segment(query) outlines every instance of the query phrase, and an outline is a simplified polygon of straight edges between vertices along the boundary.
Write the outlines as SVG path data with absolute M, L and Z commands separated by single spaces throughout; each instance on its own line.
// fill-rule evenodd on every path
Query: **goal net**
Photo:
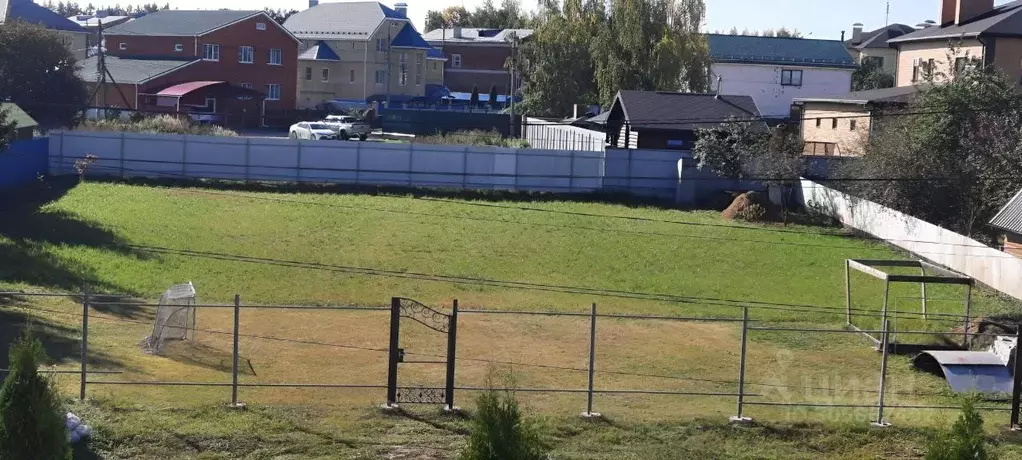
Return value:
M 168 340 L 179 340 L 194 339 L 196 319 L 195 310 L 195 298 L 196 292 L 192 283 L 188 282 L 184 284 L 173 285 L 160 296 L 154 326 L 151 335 L 144 340 L 144 347 L 147 353 L 160 354 Z

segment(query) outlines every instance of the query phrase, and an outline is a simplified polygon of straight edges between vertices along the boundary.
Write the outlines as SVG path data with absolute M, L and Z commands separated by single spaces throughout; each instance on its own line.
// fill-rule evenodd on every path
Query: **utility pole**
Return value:
M 885 27 L 889 26 L 890 8 L 890 0 L 886 1 L 886 10 L 885 23 Z
M 391 82 L 392 78 L 391 71 L 391 48 L 393 24 L 388 22 L 388 39 L 386 45 L 386 66 L 385 75 L 387 80 L 386 89 L 386 107 L 390 109 L 391 97 Z
M 514 108 L 515 94 L 515 76 L 516 58 L 517 36 L 513 31 L 509 37 L 511 46 L 510 55 L 510 83 L 509 87 L 510 109 L 510 133 L 512 137 L 517 137 L 517 131 L 515 128 L 515 112 Z
M 98 23 L 97 66 L 97 73 L 98 75 L 96 92 L 98 92 L 97 106 L 103 108 L 102 117 L 104 120 L 106 117 L 106 102 L 105 91 L 106 76 L 104 44 L 104 40 L 102 20 L 100 19 Z

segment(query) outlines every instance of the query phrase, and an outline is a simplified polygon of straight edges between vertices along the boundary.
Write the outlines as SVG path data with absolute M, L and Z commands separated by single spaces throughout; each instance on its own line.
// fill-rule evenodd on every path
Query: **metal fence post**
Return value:
M 458 300 L 454 298 L 448 333 L 448 340 L 446 384 L 446 410 L 452 412 L 458 411 L 460 409 L 455 406 L 455 381 L 456 359 L 457 326 L 458 316 Z
M 600 417 L 602 414 L 593 412 L 594 380 L 595 353 L 596 335 L 596 324 L 597 320 L 596 309 L 596 305 L 594 302 L 591 306 L 590 338 L 588 376 L 587 397 L 587 411 L 581 414 L 582 417 L 589 418 L 593 418 Z
M 1022 328 L 1017 328 L 1016 333 L 1017 339 L 1014 360 L 1014 364 L 1012 398 L 1010 418 L 1010 430 L 1015 431 L 1022 430 L 1019 420 L 1020 416 L 1020 403 L 1022 403 L 1022 360 L 1019 353 L 1018 344 L 1021 336 L 1018 332 L 1022 332 Z
M 393 297 L 391 303 L 390 334 L 388 360 L 387 401 L 385 407 L 391 408 L 396 406 L 397 390 L 397 370 L 399 358 L 398 339 L 399 341 L 400 299 L 397 297 Z
M 852 325 L 851 300 L 851 290 L 850 267 L 850 263 L 846 258 L 845 265 L 845 276 L 846 298 L 846 325 Z
M 970 283 L 967 288 L 965 300 L 965 315 L 963 345 L 967 350 L 969 346 L 969 329 L 971 325 L 971 306 L 972 284 Z
M 89 295 L 88 286 L 83 287 L 82 333 L 80 375 L 80 400 L 84 401 L 86 397 L 87 381 L 88 338 L 89 300 Z
M 749 321 L 748 307 L 743 307 L 743 313 L 741 341 L 740 364 L 738 386 L 737 409 L 737 415 L 730 417 L 728 422 L 735 423 L 747 423 L 752 422 L 752 419 L 744 416 L 744 392 L 747 357 L 747 344 Z
M 884 292 L 883 297 L 882 311 L 881 326 L 884 327 L 884 334 L 886 334 L 890 331 L 887 330 L 885 325 L 888 323 L 888 310 L 889 300 L 890 282 L 889 280 L 885 280 Z M 883 339 L 883 345 L 886 347 L 887 342 L 891 339 L 887 338 Z
M 887 369 L 888 369 L 890 322 L 885 319 L 884 322 L 881 342 L 882 350 L 881 371 L 879 387 L 879 394 L 877 420 L 872 425 L 876 427 L 885 427 L 890 426 L 890 423 L 884 421 L 884 407 L 886 391 Z
M 921 283 L 921 307 L 922 319 L 925 321 L 927 318 L 927 285 L 925 281 Z M 922 276 L 926 276 L 926 271 L 925 266 L 921 264 L 920 271 Z
M 238 402 L 239 366 L 240 313 L 240 295 L 236 294 L 234 298 L 234 312 L 233 335 L 233 352 L 232 375 L 232 399 L 231 406 L 235 408 L 245 407 L 244 405 Z

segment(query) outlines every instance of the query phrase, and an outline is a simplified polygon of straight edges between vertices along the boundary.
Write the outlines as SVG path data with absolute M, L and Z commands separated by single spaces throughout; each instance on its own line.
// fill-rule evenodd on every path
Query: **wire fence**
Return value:
M 456 393 L 507 389 L 526 394 L 575 395 L 585 396 L 579 403 L 583 417 L 598 417 L 602 396 L 707 398 L 734 402 L 733 423 L 746 423 L 757 407 L 875 410 L 874 426 L 888 426 L 886 411 L 894 409 L 957 410 L 958 405 L 935 403 L 947 398 L 948 392 L 892 388 L 889 357 L 895 352 L 890 319 L 884 319 L 880 330 L 830 329 L 751 320 L 749 305 L 737 308 L 738 316 L 686 316 L 598 313 L 596 303 L 587 311 L 548 311 L 459 309 L 456 300 L 450 308 L 435 309 L 409 299 L 393 298 L 390 307 L 243 304 L 239 295 L 229 304 L 195 304 L 196 310 L 216 312 L 229 329 L 198 325 L 189 331 L 219 338 L 209 343 L 229 350 L 230 366 L 196 380 L 165 380 L 141 378 L 148 373 L 114 367 L 91 369 L 98 355 L 111 354 L 94 346 L 108 346 L 109 338 L 90 339 L 90 333 L 111 331 L 95 325 L 97 321 L 116 328 L 134 327 L 140 330 L 151 328 L 154 320 L 133 314 L 160 305 L 125 297 L 89 295 L 88 291 L 78 294 L 0 292 L 0 297 L 7 300 L 33 297 L 66 298 L 81 305 L 80 312 L 41 307 L 27 302 L 8 302 L 8 306 L 38 315 L 58 315 L 81 324 L 79 369 L 43 369 L 45 373 L 79 375 L 79 398 L 87 398 L 90 388 L 108 386 L 204 387 L 230 389 L 230 404 L 240 406 L 243 389 L 319 389 L 379 391 L 385 408 L 408 404 L 433 404 L 456 410 Z M 740 340 L 717 350 L 699 352 L 721 354 L 720 368 L 701 374 L 693 370 L 643 371 L 628 365 L 630 360 L 617 341 L 629 332 L 655 330 L 671 324 L 739 327 Z M 879 339 L 875 378 L 860 386 L 839 378 L 814 385 L 810 376 L 832 374 L 844 364 L 836 355 L 831 363 L 805 364 L 796 359 L 787 373 L 799 378 L 766 378 L 780 367 L 776 358 L 765 357 L 760 347 L 764 336 L 771 341 L 786 334 L 826 341 L 827 337 L 875 334 Z M 278 350 L 285 345 L 301 346 L 299 354 L 321 349 L 367 353 L 364 375 L 369 381 L 260 380 L 242 370 L 241 340 L 268 344 L 259 349 Z M 300 312 L 358 312 L 359 320 L 375 324 L 367 334 L 377 337 L 378 346 L 324 341 L 244 331 L 241 320 L 274 322 Z M 496 359 L 478 354 L 479 340 L 495 340 L 498 331 L 530 319 L 541 322 L 570 321 L 555 329 L 561 344 L 560 354 L 586 365 L 528 359 Z M 552 380 L 564 384 L 524 385 L 508 388 L 480 385 L 467 372 L 478 366 L 511 366 L 538 375 L 576 375 Z M 1017 371 L 1012 405 L 988 405 L 982 410 L 1011 412 L 1011 426 L 1018 425 L 1018 375 Z M 356 326 L 339 318 L 315 317 L 326 327 Z M 920 330 L 899 330 L 901 336 L 961 335 Z M 544 344 L 531 336 L 516 338 L 530 347 Z M 431 365 L 444 366 L 445 374 L 417 371 Z M 884 318 L 880 312 L 862 312 L 857 315 Z M 672 383 L 673 388 L 655 388 L 656 381 Z M 732 365 L 734 377 L 722 377 Z M 663 360 L 676 360 L 667 353 Z M 641 348 L 653 356 L 658 352 Z M 908 398 L 892 402 L 891 398 Z

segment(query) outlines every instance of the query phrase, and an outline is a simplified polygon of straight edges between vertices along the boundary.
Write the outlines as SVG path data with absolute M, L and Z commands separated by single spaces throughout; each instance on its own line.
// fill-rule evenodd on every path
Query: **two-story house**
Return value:
M 86 58 L 89 44 L 89 34 L 86 29 L 75 23 L 42 6 L 36 4 L 31 0 L 0 0 L 0 24 L 9 21 L 19 21 L 40 25 L 58 34 L 67 48 L 76 59 L 81 60 Z
M 397 4 L 392 8 L 374 1 L 367 1 L 318 4 L 317 0 L 311 0 L 309 8 L 290 16 L 283 26 L 301 40 L 298 74 L 299 106 L 308 107 L 331 101 L 363 103 L 369 101 L 402 102 L 426 97 L 431 85 L 439 85 L 442 80 L 442 59 L 422 37 L 407 17 L 406 4 Z
M 133 110 L 187 113 L 230 126 L 252 126 L 261 124 L 268 112 L 295 109 L 297 94 L 297 57 L 299 40 L 262 11 L 209 10 L 204 11 L 164 10 L 110 28 L 105 34 L 107 76 L 99 75 L 98 55 L 81 62 L 80 76 L 94 87 L 105 79 L 104 87 L 96 92 L 92 106 Z
M 859 22 L 853 25 L 851 38 L 845 42 L 849 53 L 857 63 L 862 64 L 869 62 L 892 76 L 896 76 L 897 68 L 897 48 L 888 41 L 906 34 L 914 32 L 916 28 L 903 24 L 891 24 L 882 28 L 870 31 L 864 31 L 864 25 Z
M 841 41 L 797 38 L 785 38 L 711 34 L 707 36 L 711 61 L 711 84 L 720 94 L 749 96 L 753 98 L 761 114 L 765 117 L 787 118 L 790 114 L 792 103 L 795 98 L 811 98 L 838 96 L 846 94 L 851 90 L 851 76 L 858 66 Z
M 424 34 L 423 38 L 435 48 L 441 49 L 446 60 L 444 79 L 444 85 L 454 92 L 471 92 L 475 87 L 483 94 L 488 93 L 492 86 L 496 86 L 498 94 L 510 94 L 511 78 L 510 70 L 505 66 L 512 53 L 512 36 L 523 41 L 528 39 L 534 31 L 530 29 L 491 29 L 454 27 L 449 29 L 435 29 Z M 516 77 L 515 88 L 520 88 L 521 77 Z
M 909 86 L 928 81 L 938 83 L 953 78 L 955 72 L 967 66 L 980 66 L 999 70 L 1012 80 L 1017 82 L 1022 81 L 1022 1 L 1015 1 L 995 7 L 994 0 L 941 0 L 940 23 L 888 41 L 898 48 L 897 86 Z

